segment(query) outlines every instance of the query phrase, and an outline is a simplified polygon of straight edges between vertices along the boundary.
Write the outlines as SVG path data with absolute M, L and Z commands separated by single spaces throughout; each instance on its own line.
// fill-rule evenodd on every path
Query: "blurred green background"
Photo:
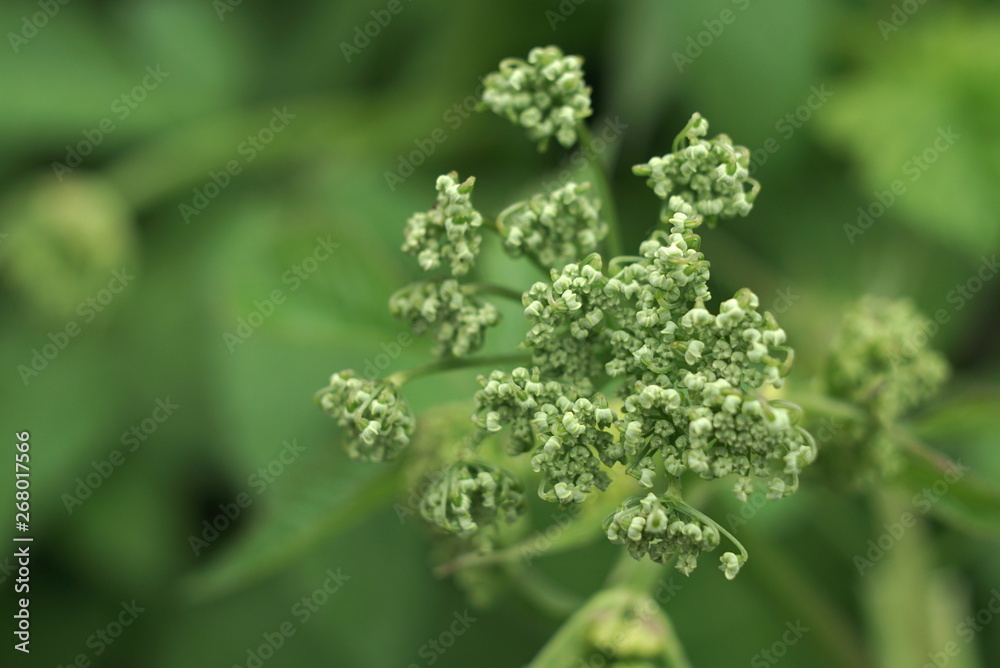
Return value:
M 428 359 L 429 343 L 394 347 L 402 327 L 387 315 L 387 297 L 419 271 L 398 249 L 406 217 L 431 205 L 435 176 L 453 169 L 477 176 L 476 205 L 491 212 L 534 191 L 565 167 L 566 152 L 539 153 L 517 128 L 489 114 L 468 113 L 481 78 L 504 58 L 550 43 L 582 56 L 595 97 L 595 127 L 615 118 L 627 129 L 607 154 L 629 249 L 654 225 L 659 204 L 629 167 L 666 151 L 694 110 L 749 149 L 763 190 L 752 215 L 704 233 L 717 295 L 748 285 L 777 312 L 800 356 L 792 375 L 807 386 L 845 306 L 863 293 L 911 297 L 924 313 L 948 316 L 929 336 L 955 366 L 937 421 L 915 422 L 927 439 L 987 479 L 1000 480 L 998 380 L 1000 282 L 986 277 L 1000 237 L 1000 12 L 993 1 L 951 3 L 763 0 L 453 3 L 410 1 L 252 3 L 235 0 L 5 2 L 0 9 L 0 285 L 3 421 L 8 441 L 29 430 L 32 459 L 31 656 L 16 656 L 5 633 L 4 665 L 71 665 L 81 655 L 94 666 L 239 667 L 288 621 L 295 630 L 263 666 L 523 666 L 559 626 L 511 596 L 477 610 L 453 581 L 433 577 L 434 547 L 422 522 L 404 512 L 407 493 L 395 470 L 347 462 L 334 426 L 311 401 L 333 371 L 392 361 L 393 370 Z M 786 624 L 828 608 L 868 644 L 879 666 L 918 666 L 1000 587 L 997 541 L 967 536 L 928 519 L 894 575 L 874 585 L 851 562 L 882 531 L 862 501 L 807 478 L 800 493 L 751 519 L 760 550 L 797 568 L 768 576 L 752 562 L 732 584 L 709 566 L 694 573 L 667 606 L 695 666 L 745 666 L 782 636 Z M 537 563 L 582 597 L 595 590 L 620 550 L 600 541 Z M 905 591 L 926 589 L 940 634 L 902 639 L 899 652 L 876 610 L 907 617 Z M 471 371 L 423 381 L 408 394 L 416 409 L 470 397 L 475 387 Z M 992 666 L 1000 659 L 1000 619 L 983 629 L 948 666 Z M 784 665 L 831 666 L 819 629 L 789 649 Z M 538 276 L 488 253 L 486 268 L 520 291 Z M 466 609 L 477 619 L 443 654 L 426 650 Z M 514 307 L 487 349 L 511 350 L 525 330 Z M 12 630 L 14 569 L 0 563 L 0 607 Z M 99 636 L 132 600 L 144 611 L 110 643 Z M 306 616 L 300 600 L 340 587 Z M 0 487 L 5 499 L 14 496 L 9 472 Z M 716 513 L 734 512 L 728 500 L 716 500 Z

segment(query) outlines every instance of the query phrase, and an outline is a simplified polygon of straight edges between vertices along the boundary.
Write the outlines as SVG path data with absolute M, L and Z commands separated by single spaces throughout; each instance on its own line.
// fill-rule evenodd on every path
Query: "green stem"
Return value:
M 514 364 L 530 362 L 531 356 L 527 354 L 506 354 L 499 355 L 463 358 L 448 358 L 417 367 L 396 372 L 387 377 L 386 380 L 400 386 L 415 379 L 434 373 L 468 368 L 480 366 Z
M 505 561 L 500 564 L 523 598 L 543 613 L 556 619 L 564 619 L 578 609 L 584 602 L 581 597 L 561 587 L 536 569 L 524 566 L 521 562 Z
M 585 123 L 581 121 L 578 125 L 577 131 L 581 145 L 586 155 L 598 192 L 609 228 L 607 240 L 608 253 L 610 257 L 615 257 L 621 254 L 622 248 L 621 230 L 607 173 L 599 158 L 599 152 L 595 149 L 593 137 Z
M 486 283 L 470 283 L 464 287 L 471 288 L 475 293 L 490 294 L 503 297 L 515 301 L 519 304 L 522 304 L 522 293 L 507 287 Z
M 678 496 L 671 496 L 668 502 L 679 510 L 704 523 L 713 526 L 735 546 L 739 549 L 742 557 L 742 564 L 748 560 L 749 556 L 748 552 L 741 542 L 732 535 L 727 529 L 705 514 L 693 507 Z
M 825 395 L 802 393 L 790 397 L 790 402 L 801 408 L 808 418 L 810 413 L 834 418 L 845 419 L 849 421 L 861 423 L 866 422 L 869 418 L 868 414 L 861 408 L 851 403 Z

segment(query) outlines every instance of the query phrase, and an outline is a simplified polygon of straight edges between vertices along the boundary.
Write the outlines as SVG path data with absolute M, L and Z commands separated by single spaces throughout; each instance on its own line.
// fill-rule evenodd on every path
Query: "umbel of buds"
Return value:
M 349 434 L 346 441 L 348 454 L 354 459 L 360 461 L 384 462 L 392 460 L 410 441 L 416 422 L 407 402 L 399 394 L 399 387 L 390 380 L 375 380 L 364 378 L 351 369 L 332 374 L 330 385 L 319 393 L 319 404 Z
M 702 251 L 701 224 L 749 214 L 760 186 L 749 175 L 749 152 L 722 134 L 707 140 L 708 122 L 696 113 L 678 136 L 670 153 L 633 168 L 664 202 L 660 223 L 633 255 L 604 258 L 617 235 L 612 204 L 593 195 L 590 184 L 572 181 L 507 207 L 493 219 L 472 207 L 473 177 L 461 181 L 455 172 L 437 178 L 437 204 L 427 212 L 414 214 L 405 226 L 403 250 L 415 256 L 421 268 L 436 275 L 405 287 L 390 298 L 391 312 L 434 339 L 437 362 L 375 381 L 348 371 L 335 374 L 319 401 L 347 432 L 349 454 L 356 459 L 387 462 L 407 444 L 416 422 L 399 390 L 403 382 L 431 371 L 470 367 L 488 360 L 493 370 L 478 377 L 474 416 L 479 444 L 491 436 L 498 447 L 480 448 L 445 467 L 422 498 L 421 513 L 431 524 L 465 538 L 477 537 L 502 519 L 512 521 L 525 506 L 524 485 L 497 460 L 522 455 L 536 476 L 538 497 L 562 505 L 579 504 L 609 489 L 618 465 L 645 487 L 670 490 L 627 499 L 605 522 L 606 536 L 634 555 L 662 563 L 675 558 L 680 571 L 691 573 L 701 552 L 714 550 L 724 535 L 740 549 L 721 555 L 721 570 L 732 579 L 748 557 L 732 535 L 681 498 L 681 478 L 732 479 L 735 498 L 744 503 L 761 483 L 772 500 L 796 492 L 801 472 L 816 458 L 817 445 L 802 425 L 800 408 L 772 398 L 792 366 L 793 352 L 773 314 L 761 310 L 759 298 L 746 287 L 712 307 L 709 263 Z M 521 126 L 542 149 L 553 138 L 566 148 L 589 139 L 583 120 L 591 114 L 590 91 L 583 80 L 582 59 L 548 47 L 531 50 L 526 60 L 507 59 L 485 81 L 482 106 Z M 494 232 L 507 255 L 528 260 L 545 276 L 523 291 L 485 283 L 462 282 L 470 275 L 479 279 L 477 263 L 485 232 Z M 489 296 L 517 299 L 528 324 L 520 355 L 498 359 L 475 357 L 500 316 Z M 604 198 L 611 190 L 595 162 L 593 190 Z M 859 379 L 831 378 L 843 392 L 855 394 Z
M 414 214 L 407 223 L 404 235 L 403 251 L 417 256 L 420 266 L 426 270 L 435 269 L 447 262 L 450 266 L 451 273 L 456 276 L 464 275 L 471 269 L 479 252 L 481 240 L 479 228 L 482 224 L 482 217 L 471 205 L 471 195 L 475 181 L 473 176 L 459 183 L 457 172 L 452 172 L 437 178 L 437 205 L 427 212 Z
M 727 135 L 721 134 L 710 140 L 704 139 L 708 132 L 708 122 L 696 112 L 675 142 L 673 152 L 632 168 L 635 174 L 648 177 L 648 184 L 661 199 L 665 200 L 662 216 L 665 221 L 677 213 L 683 213 L 689 217 L 700 216 L 711 225 L 719 219 L 748 214 L 759 191 L 759 183 L 749 176 L 750 151 L 746 147 L 734 145 Z
M 494 524 L 500 517 L 511 524 L 522 513 L 526 502 L 522 483 L 509 472 L 484 462 L 462 462 L 449 465 L 436 478 L 423 496 L 420 507 L 421 516 L 442 530 L 461 536 L 470 536 L 483 527 Z
M 546 148 L 550 139 L 554 137 L 563 147 L 571 147 L 576 143 L 578 122 L 592 115 L 590 89 L 585 83 L 582 69 L 583 59 L 577 56 L 566 56 L 555 46 L 531 49 L 527 60 L 512 58 L 503 60 L 498 71 L 487 76 L 484 81 L 483 106 L 525 128 L 530 139 L 535 140 L 542 151 Z

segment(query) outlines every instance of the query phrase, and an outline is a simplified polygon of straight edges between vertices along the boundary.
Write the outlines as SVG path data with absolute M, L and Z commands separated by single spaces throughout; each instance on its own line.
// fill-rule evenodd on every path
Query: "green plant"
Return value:
M 486 80 L 481 106 L 522 126 L 543 151 L 553 137 L 562 147 L 585 146 L 592 183 L 571 181 L 507 207 L 493 218 L 477 210 L 472 199 L 475 180 L 451 173 L 437 178 L 437 205 L 407 221 L 403 247 L 432 277 L 399 290 L 389 301 L 393 314 L 434 338 L 437 361 L 376 380 L 343 370 L 317 396 L 321 407 L 345 429 L 348 454 L 360 461 L 388 462 L 404 454 L 420 425 L 401 393 L 405 383 L 431 373 L 483 366 L 496 368 L 480 377 L 465 449 L 444 442 L 406 465 L 435 471 L 419 505 L 421 515 L 452 541 L 442 572 L 457 572 L 466 586 L 482 588 L 483 565 L 500 563 L 528 532 L 526 490 L 534 480 L 541 500 L 581 509 L 574 522 L 594 522 L 594 512 L 604 515 L 603 533 L 629 553 L 602 593 L 578 611 L 536 660 L 536 666 L 579 665 L 572 659 L 593 651 L 619 660 L 618 666 L 687 665 L 667 618 L 646 592 L 664 563 L 690 576 L 703 552 L 713 552 L 725 538 L 734 548 L 721 554 L 718 568 L 732 580 L 752 555 L 737 538 L 697 506 L 716 487 L 702 482 L 726 478 L 736 499 L 744 504 L 761 485 L 770 501 L 782 499 L 798 490 L 800 476 L 818 456 L 819 444 L 806 428 L 812 415 L 841 417 L 848 425 L 828 440 L 831 464 L 853 482 L 885 479 L 899 471 L 900 415 L 931 396 L 946 376 L 944 360 L 921 345 L 903 346 L 915 316 L 906 304 L 866 301 L 846 322 L 831 350 L 822 395 L 802 393 L 789 402 L 782 387 L 795 358 L 784 331 L 748 287 L 713 307 L 709 289 L 710 267 L 697 229 L 750 213 L 760 186 L 749 174 L 750 151 L 721 134 L 708 139 L 708 122 L 697 113 L 679 133 L 669 153 L 632 168 L 663 202 L 658 225 L 632 255 L 620 254 L 620 231 L 609 184 L 584 121 L 593 113 L 580 59 L 550 47 L 532 50 L 526 60 L 507 59 Z M 525 289 L 468 280 L 491 233 L 510 257 L 525 259 L 545 276 Z M 519 353 L 475 357 L 500 317 L 494 299 L 518 300 L 528 327 Z M 644 623 L 651 637 L 615 646 L 606 639 L 613 628 Z

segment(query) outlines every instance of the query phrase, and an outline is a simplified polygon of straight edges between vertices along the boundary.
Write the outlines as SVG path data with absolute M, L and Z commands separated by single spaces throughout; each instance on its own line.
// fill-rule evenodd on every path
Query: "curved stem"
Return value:
M 530 354 L 508 354 L 465 358 L 448 358 L 417 367 L 396 372 L 387 377 L 386 380 L 400 386 L 417 378 L 434 373 L 468 368 L 480 366 L 509 364 L 530 362 L 531 358 Z
M 613 197 L 607 173 L 599 158 L 599 152 L 595 149 L 593 137 L 585 123 L 581 121 L 578 126 L 577 130 L 581 145 L 586 155 L 603 206 L 609 229 L 607 240 L 608 253 L 612 258 L 621 254 L 622 248 L 621 232 Z
M 743 564 L 749 559 L 749 553 L 740 541 L 721 525 L 711 518 L 684 501 L 684 500 L 677 496 L 671 496 L 669 499 L 670 503 L 679 510 L 699 520 L 708 525 L 713 526 L 735 546 L 740 550 Z

